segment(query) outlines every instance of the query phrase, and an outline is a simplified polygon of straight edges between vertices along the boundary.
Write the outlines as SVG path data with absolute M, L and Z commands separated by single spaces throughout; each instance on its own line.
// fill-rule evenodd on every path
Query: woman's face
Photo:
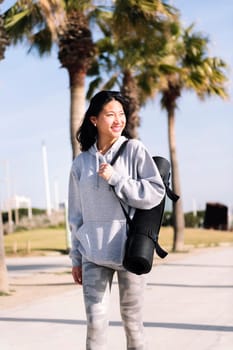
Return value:
M 95 125 L 98 131 L 98 137 L 114 140 L 121 136 L 122 132 L 125 127 L 126 123 L 126 117 L 123 108 L 122 104 L 116 100 L 112 100 L 105 105 L 97 117 L 94 117 L 94 116 L 90 118 L 91 122 Z

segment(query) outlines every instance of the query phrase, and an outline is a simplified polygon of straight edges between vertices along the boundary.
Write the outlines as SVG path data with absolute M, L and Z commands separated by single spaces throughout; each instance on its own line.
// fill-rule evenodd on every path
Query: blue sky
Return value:
M 0 149 L 0 205 L 8 196 L 6 186 L 6 173 L 8 168 L 9 190 L 11 197 L 15 194 L 30 197 L 34 207 L 46 208 L 44 179 L 42 163 L 42 142 L 45 142 L 47 150 L 50 185 L 52 203 L 54 203 L 54 187 L 57 182 L 59 191 L 59 198 L 62 203 L 67 197 L 68 179 L 71 162 L 71 148 L 69 138 L 69 84 L 67 71 L 61 68 L 55 51 L 51 56 L 41 59 L 35 54 L 27 54 L 27 48 L 18 46 L 17 48 L 8 48 L 5 55 L 5 60 L 0 61 L 0 102 L 1 126 Z M 210 55 L 222 57 L 230 66 L 229 75 L 230 81 L 229 86 L 230 100 L 225 102 L 217 98 L 211 98 L 201 103 L 193 93 L 185 93 L 179 101 L 179 107 L 176 113 L 176 134 L 178 158 L 179 162 L 183 205 L 185 211 L 190 211 L 194 207 L 200 210 L 205 209 L 206 202 L 218 202 L 228 205 L 232 211 L 233 203 L 233 161 L 232 157 L 233 143 L 233 107 L 232 102 L 233 92 L 232 85 L 233 49 L 232 45 L 233 27 L 233 2 L 229 0 L 215 1 L 211 0 L 199 1 L 175 0 L 171 3 L 180 10 L 182 20 L 186 26 L 194 22 L 197 30 L 206 33 L 210 39 Z M 166 113 L 159 108 L 159 100 L 158 97 L 141 110 L 141 126 L 139 130 L 140 137 L 152 154 L 168 157 L 167 124 Z M 4 1 L 0 8 L 4 9 L 14 1 Z

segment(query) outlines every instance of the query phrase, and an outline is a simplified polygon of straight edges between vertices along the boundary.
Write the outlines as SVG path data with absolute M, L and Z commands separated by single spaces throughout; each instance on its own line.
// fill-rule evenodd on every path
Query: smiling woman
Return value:
M 126 132 L 128 113 L 128 102 L 118 91 L 101 91 L 93 97 L 77 135 L 83 152 L 74 159 L 70 173 L 69 196 L 69 220 L 71 228 L 72 242 L 72 248 L 70 254 L 72 261 L 72 273 L 75 283 L 82 285 L 87 319 L 87 350 L 96 349 L 97 342 L 99 350 L 106 350 L 107 327 L 108 323 L 106 306 L 109 298 L 114 274 L 117 274 L 120 298 L 120 309 L 127 340 L 127 349 L 145 349 L 142 313 L 142 303 L 145 283 L 143 275 L 139 276 L 128 271 L 122 265 L 123 261 L 127 231 L 125 215 L 115 194 L 123 201 L 127 209 L 134 208 L 150 208 L 160 203 L 165 193 L 163 184 L 157 168 L 146 148 L 140 141 L 134 139 L 129 141 L 125 150 L 118 158 L 113 167 L 111 163 L 117 153 L 126 140 Z M 114 194 L 110 187 L 114 187 Z

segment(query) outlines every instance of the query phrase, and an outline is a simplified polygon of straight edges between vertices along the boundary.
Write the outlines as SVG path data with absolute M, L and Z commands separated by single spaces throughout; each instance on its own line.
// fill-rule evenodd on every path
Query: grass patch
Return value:
M 10 293 L 5 292 L 1 292 L 0 290 L 0 297 L 3 296 L 10 296 Z
M 7 256 L 18 255 L 42 255 L 48 252 L 54 252 L 67 253 L 66 232 L 64 228 L 47 228 L 45 229 L 36 229 L 17 232 L 4 236 L 5 246 L 5 251 Z M 224 243 L 229 243 L 233 244 L 233 232 L 202 229 L 196 228 L 185 228 L 184 240 L 185 246 L 200 247 L 218 246 Z M 160 232 L 159 241 L 162 247 L 166 248 L 167 250 L 171 250 L 173 241 L 173 227 L 162 227 Z
M 57 251 L 63 253 L 67 251 L 66 234 L 66 230 L 59 228 L 48 228 L 44 229 L 40 229 L 28 230 L 17 232 L 4 236 L 5 252 L 7 256 L 14 255 L 46 254 L 46 251 Z
M 233 232 L 227 231 L 222 231 L 210 229 L 209 230 L 200 228 L 185 228 L 184 237 L 184 242 L 185 246 L 202 247 L 218 246 L 222 244 L 227 243 L 233 244 Z M 159 242 L 162 247 L 166 247 L 168 249 L 172 249 L 173 239 L 173 227 L 162 227 L 160 233 L 159 238 Z

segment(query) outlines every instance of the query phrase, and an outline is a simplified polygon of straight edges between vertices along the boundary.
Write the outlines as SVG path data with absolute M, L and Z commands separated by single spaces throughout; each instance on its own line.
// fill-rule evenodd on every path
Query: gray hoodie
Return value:
M 114 171 L 108 182 L 101 178 L 98 174 L 99 165 L 103 162 L 110 163 L 114 155 L 126 138 L 122 135 L 113 145 L 104 156 L 99 153 L 95 144 L 87 151 L 83 152 L 74 159 L 70 173 L 69 190 L 68 215 L 72 238 L 72 246 L 70 254 L 73 266 L 80 266 L 82 261 L 82 257 L 99 265 L 112 267 L 117 269 L 122 268 L 122 263 L 126 238 L 126 221 L 125 216 L 118 200 L 109 185 L 114 186 L 116 194 L 123 202 L 132 218 L 135 208 L 149 209 L 159 204 L 165 195 L 165 191 L 161 177 L 155 164 L 145 147 L 140 141 L 134 139 L 129 141 L 122 155 L 119 157 L 114 165 Z

